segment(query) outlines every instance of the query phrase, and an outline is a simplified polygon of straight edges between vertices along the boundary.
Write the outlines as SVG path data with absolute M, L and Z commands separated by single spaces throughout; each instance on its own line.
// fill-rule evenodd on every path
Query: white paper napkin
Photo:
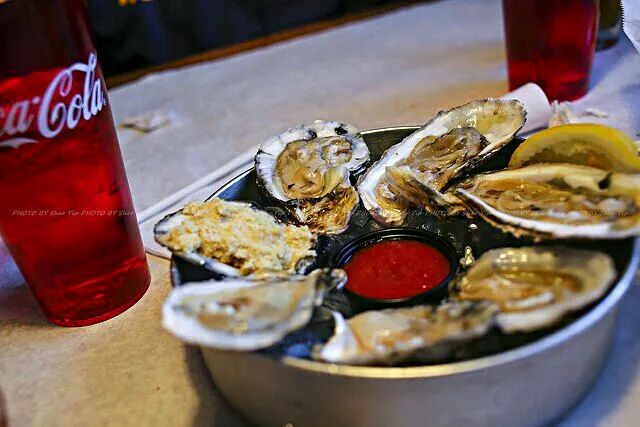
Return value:
M 165 216 L 180 209 L 187 203 L 194 200 L 204 200 L 216 190 L 234 177 L 247 170 L 253 166 L 253 159 L 259 147 L 254 147 L 235 159 L 224 167 L 211 173 L 139 214 L 139 222 L 143 240 L 147 252 L 165 258 L 170 258 L 170 252 L 155 241 L 153 229 L 156 223 Z M 527 122 L 520 134 L 525 134 L 539 128 L 546 126 L 551 114 L 548 100 L 541 88 L 535 84 L 530 83 L 502 97 L 502 99 L 517 99 L 524 103 L 528 113 Z
M 624 11 L 623 28 L 625 32 L 639 53 L 640 51 L 640 1 L 636 0 L 623 0 L 623 11 Z
M 551 110 L 548 98 L 542 89 L 536 83 L 528 83 L 500 98 L 504 100 L 511 99 L 516 99 L 523 103 L 527 112 L 527 120 L 523 128 L 520 132 L 521 136 L 529 134 L 531 132 L 546 126 L 551 116 Z

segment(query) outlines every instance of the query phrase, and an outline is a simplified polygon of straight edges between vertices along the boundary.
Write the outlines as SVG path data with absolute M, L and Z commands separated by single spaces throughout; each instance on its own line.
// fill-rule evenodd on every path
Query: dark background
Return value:
M 101 65 L 106 76 L 111 76 L 150 66 L 162 64 L 205 51 L 261 37 L 321 20 L 328 20 L 389 5 L 408 2 L 400 0 L 88 0 Z

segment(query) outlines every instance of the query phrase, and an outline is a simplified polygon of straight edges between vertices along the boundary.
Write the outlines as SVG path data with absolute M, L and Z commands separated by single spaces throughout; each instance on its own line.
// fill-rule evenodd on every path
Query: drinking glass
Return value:
M 102 73 L 99 67 L 84 0 L 0 0 L 0 196 L 0 233 L 47 318 L 54 323 L 66 326 L 82 326 L 108 319 L 127 309 L 142 297 L 149 285 L 150 277 L 116 134 Z
M 7 427 L 8 424 L 6 410 L 6 406 L 2 392 L 1 388 L 0 390 L 0 427 Z
M 612 47 L 618 42 L 622 28 L 622 7 L 621 0 L 600 0 L 600 15 L 596 45 L 596 50 L 603 50 Z
M 537 83 L 545 92 L 549 99 L 563 101 L 576 99 L 585 95 L 588 89 L 597 33 L 599 10 L 599 0 L 503 0 L 503 14 L 508 64 L 509 86 L 513 90 L 529 82 Z

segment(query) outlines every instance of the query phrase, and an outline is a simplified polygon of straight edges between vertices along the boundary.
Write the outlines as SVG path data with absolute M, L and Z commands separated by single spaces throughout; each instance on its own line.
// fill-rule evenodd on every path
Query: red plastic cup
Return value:
M 150 276 L 118 143 L 102 73 L 98 64 L 84 0 L 11 0 L 0 3 L 0 195 L 0 233 L 44 313 L 51 322 L 65 326 L 82 326 L 106 320 L 126 310 L 142 297 L 149 285 Z
M 576 99 L 585 95 L 588 90 L 596 39 L 599 14 L 599 0 L 503 0 L 503 10 L 510 91 L 530 82 L 534 82 L 542 87 L 549 99 L 563 101 Z
M 7 427 L 8 424 L 6 410 L 6 406 L 4 402 L 4 399 L 1 388 L 0 390 L 0 427 Z

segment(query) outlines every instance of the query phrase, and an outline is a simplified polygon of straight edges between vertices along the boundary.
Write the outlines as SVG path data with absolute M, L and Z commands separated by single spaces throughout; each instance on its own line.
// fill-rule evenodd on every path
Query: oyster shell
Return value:
M 255 209 L 248 203 L 230 201 L 214 198 L 207 202 L 191 202 L 179 211 L 166 217 L 157 224 L 154 229 L 156 241 L 169 249 L 176 255 L 224 276 L 237 276 L 253 274 L 280 272 L 293 273 L 308 264 L 309 259 L 316 256 L 314 249 L 316 237 L 306 226 L 300 227 L 280 224 L 268 213 Z
M 517 169 L 512 169 L 477 175 L 455 187 L 454 193 L 468 208 L 494 225 L 517 236 L 528 235 L 538 238 L 567 238 L 620 239 L 640 235 L 640 174 L 614 173 L 586 166 L 563 164 L 536 164 Z
M 447 359 L 455 346 L 486 334 L 493 325 L 498 308 L 496 304 L 486 301 L 475 302 L 466 301 L 447 303 L 435 307 L 426 305 L 408 308 L 388 309 L 377 311 L 368 311 L 346 320 L 338 313 L 333 313 L 336 325 L 333 337 L 324 345 L 314 349 L 313 357 L 318 360 L 334 363 L 361 365 L 393 365 L 409 359 L 418 359 L 423 362 Z
M 285 335 L 302 327 L 308 323 L 315 307 L 321 304 L 325 291 L 329 288 L 342 286 L 346 280 L 346 274 L 341 270 L 320 269 L 314 271 L 307 276 L 276 277 L 263 281 L 240 279 L 191 283 L 174 289 L 163 304 L 163 324 L 164 328 L 185 342 L 225 350 L 251 351 L 271 346 L 281 340 Z
M 494 249 L 484 253 L 477 261 L 452 287 L 457 299 L 464 301 L 491 300 L 500 306 L 500 312 L 496 318 L 498 326 L 506 333 L 521 332 L 528 332 L 551 326 L 556 323 L 567 313 L 581 309 L 601 298 L 615 280 L 616 272 L 611 256 L 601 252 L 557 246 L 558 247 L 531 247 Z
M 504 101 L 495 99 L 484 99 L 471 102 L 447 111 L 441 111 L 425 125 L 385 152 L 379 161 L 369 168 L 358 183 L 358 191 L 365 207 L 377 222 L 390 225 L 400 225 L 404 220 L 410 200 L 428 208 L 444 203 L 446 199 L 438 200 L 437 196 L 450 180 L 477 166 L 509 142 L 525 123 L 526 113 L 522 104 L 515 100 Z M 393 167 L 400 167 L 413 173 L 403 175 L 414 185 L 406 190 L 397 174 L 393 175 Z M 391 168 L 392 176 L 386 175 Z M 427 192 L 423 192 L 423 187 L 427 187 Z M 434 194 L 437 200 L 431 199 Z
M 271 196 L 285 204 L 300 223 L 307 225 L 315 232 L 323 234 L 338 233 L 347 228 L 349 220 L 358 203 L 357 193 L 350 190 L 350 173 L 359 170 L 369 159 L 368 147 L 354 126 L 334 121 L 317 121 L 310 125 L 300 125 L 271 138 L 262 144 L 255 158 L 255 165 L 258 182 Z

